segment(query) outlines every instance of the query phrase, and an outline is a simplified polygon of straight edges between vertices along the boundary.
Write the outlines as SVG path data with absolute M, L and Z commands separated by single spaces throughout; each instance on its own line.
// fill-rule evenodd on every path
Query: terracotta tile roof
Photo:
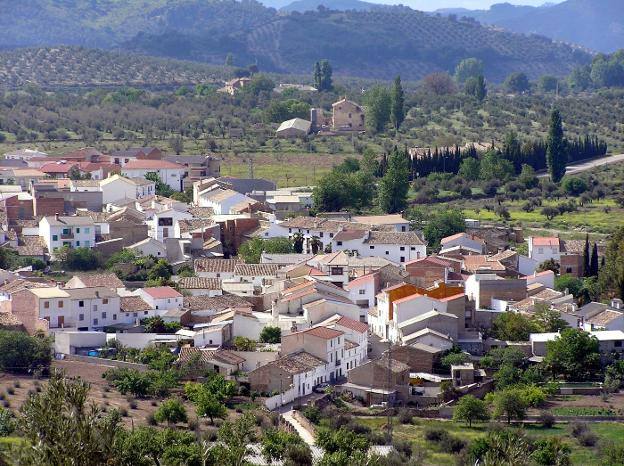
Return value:
M 234 271 L 235 276 L 276 276 L 277 272 L 280 266 L 276 264 L 244 264 L 240 263 L 235 266 Z
M 356 286 L 360 284 L 371 282 L 376 282 L 374 281 L 378 280 L 379 274 L 378 272 L 375 272 L 364 275 L 363 275 L 352 280 L 344 286 L 344 288 L 349 290 Z
M 403 245 L 423 245 L 425 244 L 418 234 L 414 232 L 371 231 L 369 237 L 364 242 L 368 244 L 380 244 Z
M 46 253 L 47 248 L 46 244 L 43 238 L 39 236 L 22 236 L 18 238 L 18 245 L 16 249 L 18 255 L 23 256 L 42 256 Z
M 150 305 L 141 298 L 137 296 L 133 296 L 129 297 L 120 297 L 120 309 L 125 312 L 136 312 L 150 310 L 152 309 L 152 306 Z
M 324 366 L 327 362 L 311 354 L 304 351 L 301 352 L 290 354 L 270 363 L 268 363 L 276 366 L 290 374 L 297 374 L 310 371 L 320 366 Z
M 555 246 L 559 247 L 560 245 L 560 239 L 557 237 L 533 237 L 532 240 L 533 246 Z
M 74 277 L 78 278 L 86 287 L 106 287 L 115 289 L 118 288 L 124 288 L 123 282 L 113 273 L 86 273 L 84 274 L 74 274 Z
M 493 260 L 492 261 L 488 260 L 488 256 L 482 255 L 467 255 L 463 257 L 464 265 L 464 269 L 470 272 L 475 272 L 480 269 L 490 269 L 494 271 L 504 271 L 507 269 L 499 261 Z
M 485 244 L 485 241 L 481 238 L 474 235 L 463 232 L 458 233 L 441 239 L 441 244 L 444 244 L 451 241 L 465 237 L 473 241 L 480 242 L 478 243 Z
M 236 265 L 240 264 L 242 262 L 238 259 L 219 259 L 203 258 L 201 259 L 196 259 L 194 263 L 195 272 L 220 273 L 234 273 Z
M 371 226 L 369 225 L 352 222 L 332 220 L 318 217 L 300 216 L 285 221 L 280 224 L 280 226 L 287 228 L 308 229 L 320 231 L 338 232 L 345 228 L 351 230 L 369 230 Z
M 453 265 L 453 262 L 450 261 L 438 256 L 428 256 L 426 257 L 412 260 L 405 263 L 405 265 L 414 265 L 418 264 L 423 265 L 436 265 L 442 267 L 449 267 Z
M 364 238 L 367 232 L 363 230 L 350 230 L 346 229 L 346 230 L 341 231 L 336 234 L 333 239 L 335 241 L 350 241 Z
M 0 312 L 0 328 L 5 327 L 20 327 L 24 324 L 13 314 L 9 312 Z
M 603 311 L 586 320 L 586 322 L 590 323 L 594 325 L 606 325 L 612 321 L 621 317 L 624 315 L 622 312 L 609 309 Z
M 211 297 L 203 296 L 192 296 L 184 297 L 183 303 L 183 307 L 192 311 L 210 310 L 221 311 L 230 308 L 252 308 L 253 306 L 250 302 L 241 297 L 234 295 L 225 293 L 223 295 Z
M 103 223 L 107 221 L 111 214 L 106 212 L 98 212 L 87 210 L 80 209 L 76 211 L 76 215 L 82 217 L 87 217 L 92 219 L 96 223 Z
M 584 252 L 585 244 L 585 240 L 564 240 L 560 242 L 562 251 L 564 251 L 570 254 L 578 254 L 582 255 Z M 591 249 L 591 244 L 590 247 Z
M 179 284 L 180 289 L 196 289 L 219 290 L 222 288 L 221 281 L 222 280 L 215 278 L 189 277 L 185 277 L 180 279 Z
M 155 299 L 178 298 L 183 296 L 173 288 L 169 286 L 161 286 L 159 287 L 153 287 L 143 288 L 143 291 L 148 294 Z
M 193 217 L 200 218 L 211 218 L 214 214 L 214 210 L 210 207 L 191 207 L 188 211 Z
M 68 162 L 58 161 L 60 162 L 55 162 L 44 164 L 40 169 L 41 172 L 46 173 L 67 173 L 74 167 L 78 168 L 79 167 L 77 162 Z
M 235 366 L 244 363 L 245 359 L 227 350 L 220 349 L 216 350 L 208 350 L 195 347 L 182 347 L 177 362 L 177 364 L 183 363 L 188 361 L 196 355 L 199 355 L 199 362 L 210 364 L 214 360 Z
M 368 332 L 368 324 L 364 322 L 357 321 L 353 319 L 343 316 L 336 323 L 336 324 L 350 329 L 360 333 L 364 333 Z
M 304 331 L 300 332 L 320 338 L 329 340 L 330 339 L 336 338 L 344 334 L 344 332 L 326 327 L 318 326 L 320 327 L 313 327 Z
M 164 160 L 160 160 L 143 159 L 131 161 L 125 164 L 122 170 L 132 170 L 136 169 L 140 170 L 159 169 L 177 169 L 184 170 L 185 168 L 184 166 L 171 162 Z
M 206 218 L 194 218 L 192 219 L 183 219 L 178 221 L 179 227 L 181 233 L 185 233 L 196 230 L 213 226 L 216 224 L 213 220 Z
M 508 249 L 495 254 L 488 257 L 489 262 L 490 261 L 496 261 L 505 260 L 513 257 L 518 255 L 519 254 L 515 251 Z

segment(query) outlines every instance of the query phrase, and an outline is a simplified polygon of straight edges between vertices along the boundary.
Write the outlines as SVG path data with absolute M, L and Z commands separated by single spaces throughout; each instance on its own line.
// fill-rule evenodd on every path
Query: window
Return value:
M 340 246 L 342 246 L 343 242 L 342 244 L 342 241 L 337 241 L 337 245 Z
M 89 229 L 88 227 L 84 229 L 84 232 L 85 234 L 89 234 L 90 232 L 90 227 Z
M 117 314 L 113 314 L 113 320 L 117 320 Z
M 50 304 L 49 301 L 45 301 L 44 304 L 44 309 L 48 309 L 50 308 Z
M 98 319 L 96 318 L 94 319 L 93 320 L 93 325 L 98 325 Z
M 401 226 L 401 231 L 404 232 L 406 231 L 406 226 Z
M 166 218 L 159 218 L 158 221 L 158 225 L 161 226 L 173 226 L 173 218 L 169 217 L 164 217 Z
M 136 313 L 135 311 L 133 314 L 133 318 L 134 316 L 136 318 L 138 315 L 137 311 Z
M 76 233 L 80 233 L 80 228 L 76 228 Z
M 86 240 L 88 241 L 84 241 L 84 247 L 90 247 L 90 241 Z
M 52 240 L 54 241 L 58 241 L 58 235 L 52 235 Z
M 76 241 L 76 247 L 80 247 L 80 241 Z
M 403 256 L 400 257 L 400 261 L 401 263 L 405 262 L 405 257 Z
M 144 315 L 148 315 L 148 311 L 146 311 L 148 310 L 144 311 Z
M 102 319 L 106 319 L 107 315 L 107 314 L 106 312 L 102 312 Z
M 389 251 L 385 251 L 385 255 L 389 255 Z
M 97 305 L 93 305 L 93 311 L 97 312 L 98 311 L 98 307 Z
M 330 238 L 333 238 L 334 234 L 332 233 L 330 233 Z
M 332 267 L 331 270 L 331 274 L 334 275 L 343 275 L 344 271 L 342 267 Z
M 108 304 L 109 301 L 108 298 L 104 298 L 102 301 L 102 302 L 104 305 Z
M 622 341 L 620 340 L 618 341 L 614 341 L 614 347 L 622 347 Z
M 320 232 L 319 235 L 320 238 L 323 238 L 324 236 L 324 232 Z
M 79 307 L 82 308 L 84 307 L 84 300 L 83 302 L 82 300 L 78 302 Z
M 360 295 L 364 295 L 366 293 L 365 289 L 360 289 L 359 292 Z
M 539 254 L 543 254 L 543 248 L 539 247 L 541 248 L 538 248 L 538 252 Z
M 369 246 L 370 251 L 371 250 L 374 250 L 375 248 L 375 246 Z
M 572 268 L 570 267 L 566 267 L 566 273 L 572 273 Z
M 289 233 L 292 233 L 292 228 L 290 228 L 288 229 Z
M 416 248 L 412 246 L 411 248 L 410 246 L 410 250 L 412 251 L 415 251 Z
M 405 247 L 403 246 L 401 246 L 400 249 L 400 251 L 405 251 Z
M 79 321 L 84 321 L 84 314 L 79 314 Z
M 64 302 L 63 301 L 59 301 L 58 303 L 58 307 L 61 308 L 65 307 L 64 306 Z

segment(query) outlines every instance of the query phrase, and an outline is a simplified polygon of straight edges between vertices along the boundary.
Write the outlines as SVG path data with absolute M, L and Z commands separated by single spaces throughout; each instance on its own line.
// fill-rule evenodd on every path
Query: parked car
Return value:
M 327 388 L 330 386 L 328 383 L 320 383 L 313 388 L 313 391 L 316 393 L 325 393 Z

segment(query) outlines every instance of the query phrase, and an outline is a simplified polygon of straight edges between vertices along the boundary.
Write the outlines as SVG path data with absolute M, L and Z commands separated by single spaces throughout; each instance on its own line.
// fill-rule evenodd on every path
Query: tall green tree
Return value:
M 599 263 L 598 248 L 596 242 L 594 242 L 593 245 L 591 257 L 590 261 L 589 276 L 594 277 L 598 276 L 599 270 Z
M 476 78 L 484 75 L 484 66 L 482 61 L 476 58 L 468 58 L 461 61 L 457 66 L 455 70 L 455 80 L 460 84 L 465 83 L 468 79 L 472 78 Z
M 549 173 L 552 181 L 557 183 L 562 179 L 566 172 L 567 158 L 566 145 L 565 141 L 561 116 L 559 110 L 553 109 L 550 120 L 550 125 L 547 140 L 546 160 Z
M 388 167 L 385 174 L 379 183 L 378 200 L 379 206 L 381 210 L 387 213 L 396 213 L 402 211 L 407 206 L 407 196 L 409 189 L 409 170 L 408 157 L 406 153 L 400 151 L 395 147 L 388 161 Z
M 590 264 L 591 259 L 590 258 L 589 236 L 586 234 L 585 242 L 583 252 L 583 276 L 587 277 L 591 275 Z
M 624 300 L 624 227 L 620 227 L 615 230 L 607 244 L 605 255 L 605 265 L 600 269 L 599 278 L 600 288 L 607 297 L 617 297 Z
M 396 76 L 392 90 L 391 99 L 391 119 L 395 129 L 399 129 L 404 120 L 405 116 L 405 111 L 404 107 L 405 103 L 405 98 L 400 76 Z
M 320 91 L 322 86 L 322 77 L 321 66 L 319 61 L 316 61 L 314 67 L 314 81 L 316 89 Z
M 328 60 L 322 60 L 315 63 L 314 70 L 314 77 L 315 87 L 320 91 L 331 91 L 333 88 L 333 70 Z
M 484 100 L 487 95 L 487 88 L 484 76 L 480 75 L 476 77 L 470 77 L 466 82 L 464 86 L 464 90 L 466 94 L 474 97 L 480 102 Z
M 524 93 L 530 89 L 530 83 L 525 73 L 519 72 L 514 72 L 508 76 L 504 83 L 505 88 L 510 92 L 515 93 Z
M 380 86 L 374 86 L 365 93 L 366 123 L 370 132 L 375 133 L 382 133 L 390 120 L 391 114 L 392 100 L 391 95 L 387 88 Z
M 489 419 L 489 413 L 485 402 L 471 395 L 466 395 L 461 397 L 457 404 L 453 413 L 453 419 L 457 421 L 464 421 L 468 423 L 471 428 L 473 421 L 485 421 Z
M 562 376 L 567 380 L 582 381 L 587 380 L 593 376 L 600 368 L 600 363 L 599 344 L 597 338 L 580 329 L 576 329 L 569 328 L 561 331 L 559 337 L 546 343 L 546 355 L 544 358 L 544 363 L 554 376 Z

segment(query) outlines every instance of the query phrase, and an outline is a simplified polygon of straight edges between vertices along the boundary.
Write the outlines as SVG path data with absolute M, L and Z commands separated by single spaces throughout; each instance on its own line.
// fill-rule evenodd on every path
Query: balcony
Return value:
M 74 237 L 74 236 L 73 232 L 68 232 L 66 233 L 61 233 L 60 237 L 62 240 L 65 239 L 73 239 Z
M 341 364 L 341 360 L 336 360 L 335 363 L 335 367 L 339 367 Z

